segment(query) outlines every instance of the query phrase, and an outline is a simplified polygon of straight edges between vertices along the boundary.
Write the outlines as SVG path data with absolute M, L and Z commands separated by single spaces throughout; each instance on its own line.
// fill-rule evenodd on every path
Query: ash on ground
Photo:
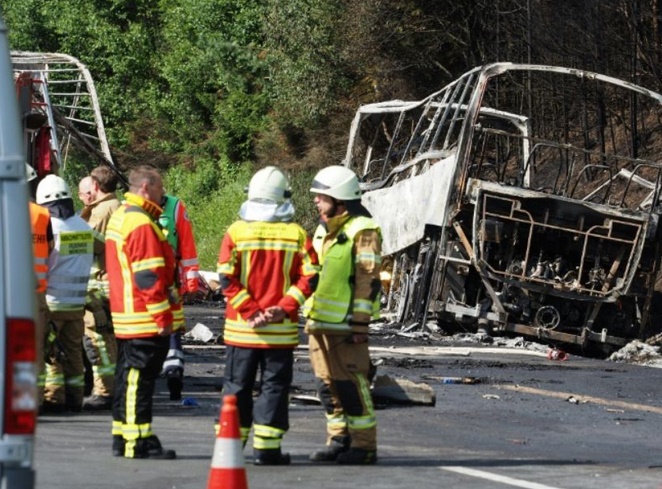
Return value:
M 638 364 L 658 368 L 662 368 L 662 355 L 660 347 L 647 344 L 638 340 L 634 340 L 612 354 L 607 360 L 620 363 Z

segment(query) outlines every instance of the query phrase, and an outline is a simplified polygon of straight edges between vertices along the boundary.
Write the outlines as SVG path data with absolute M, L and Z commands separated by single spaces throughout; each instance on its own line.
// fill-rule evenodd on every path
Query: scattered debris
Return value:
M 650 337 L 645 340 L 646 343 L 653 346 L 662 344 L 662 333 L 658 333 Z
M 481 382 L 481 378 L 471 377 L 447 377 L 431 375 L 422 375 L 421 378 L 428 380 L 434 380 L 438 381 L 443 384 L 477 384 Z
M 290 401 L 298 402 L 298 403 L 306 405 L 321 405 L 321 401 L 320 401 L 319 397 L 312 395 L 299 394 L 295 394 L 290 397 Z
M 193 328 L 184 335 L 185 338 L 196 341 L 200 341 L 206 343 L 213 339 L 214 333 L 205 325 L 201 323 L 197 323 Z
M 556 348 L 550 348 L 547 354 L 547 358 L 550 360 L 559 361 L 563 361 L 567 360 L 568 356 L 568 354 L 564 351 L 560 349 Z
M 209 271 L 199 271 L 198 286 L 197 294 L 195 294 L 194 302 L 196 300 L 220 302 L 224 307 L 225 299 L 221 291 L 219 275 L 218 273 Z
M 653 346 L 638 340 L 634 340 L 612 354 L 608 359 L 610 361 L 622 363 L 628 363 L 644 365 L 653 367 L 662 368 L 662 357 L 661 348 L 658 346 Z
M 414 368 L 420 369 L 421 368 L 426 368 L 430 369 L 434 368 L 434 363 L 428 360 L 423 358 L 401 357 L 381 357 L 372 362 L 374 366 L 392 367 L 409 369 Z
M 481 397 L 484 399 L 492 399 L 497 400 L 501 397 L 495 394 L 485 394 Z
M 389 402 L 393 402 L 399 404 L 408 404 L 427 405 L 434 406 L 436 403 L 436 395 L 434 390 L 428 385 L 424 383 L 416 383 L 410 380 L 402 378 L 395 378 L 385 375 L 380 375 L 375 378 L 372 393 L 374 401 Z
M 182 399 L 181 404 L 182 407 L 199 407 L 199 403 L 195 398 L 189 397 L 185 397 L 187 398 Z
M 577 398 L 573 396 L 569 396 L 566 400 L 568 402 L 572 404 L 584 404 L 588 402 L 587 400 L 583 399 L 577 399 Z

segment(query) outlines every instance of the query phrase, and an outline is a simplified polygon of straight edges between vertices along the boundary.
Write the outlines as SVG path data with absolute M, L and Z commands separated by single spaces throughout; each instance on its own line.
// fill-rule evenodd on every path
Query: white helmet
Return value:
M 279 169 L 273 166 L 268 166 L 256 172 L 249 183 L 248 192 L 248 200 L 270 200 L 278 203 L 282 203 L 291 197 L 291 191 L 289 181 L 286 175 Z
M 325 168 L 318 172 L 314 178 L 310 191 L 314 193 L 327 195 L 337 200 L 346 201 L 357 200 L 361 198 L 361 191 L 357 175 L 351 170 L 346 167 L 338 165 L 334 165 Z
M 71 193 L 67 184 L 61 177 L 53 174 L 48 174 L 39 184 L 36 193 L 36 201 L 38 204 L 42 204 L 62 199 L 71 198 Z
M 27 182 L 31 182 L 37 178 L 37 174 L 34 168 L 26 162 L 25 165 L 26 174 Z

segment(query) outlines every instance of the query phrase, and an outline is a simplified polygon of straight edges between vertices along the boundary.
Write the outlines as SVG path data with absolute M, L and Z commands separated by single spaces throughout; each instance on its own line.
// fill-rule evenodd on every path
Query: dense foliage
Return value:
M 94 76 L 114 156 L 121 169 L 147 161 L 168 170 L 168 187 L 179 192 L 190 207 L 206 268 L 214 265 L 206 242 L 215 239 L 234 217 L 242 196 L 240 192 L 256 165 L 277 164 L 292 172 L 301 219 L 312 229 L 315 219 L 306 190 L 315 169 L 342 160 L 350 120 L 358 104 L 394 98 L 418 99 L 439 88 L 473 66 L 495 61 L 528 62 L 578 67 L 630 80 L 659 91 L 661 49 L 660 0 L 395 0 L 154 0 L 1 0 L 0 5 L 10 32 L 11 48 L 19 50 L 61 52 L 75 56 L 88 66 Z

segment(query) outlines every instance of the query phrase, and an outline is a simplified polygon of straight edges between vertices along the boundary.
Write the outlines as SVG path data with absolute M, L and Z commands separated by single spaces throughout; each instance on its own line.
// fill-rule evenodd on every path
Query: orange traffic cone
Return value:
M 240 437 L 239 418 L 236 404 L 237 400 L 235 395 L 225 395 L 220 415 L 220 427 L 215 443 L 207 489 L 248 489 L 247 481 L 243 458 L 243 445 Z

